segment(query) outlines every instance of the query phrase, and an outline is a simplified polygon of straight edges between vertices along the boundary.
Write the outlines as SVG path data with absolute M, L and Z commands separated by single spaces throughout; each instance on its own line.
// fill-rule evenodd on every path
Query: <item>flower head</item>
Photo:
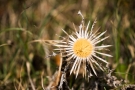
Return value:
M 101 55 L 111 57 L 111 55 L 105 53 L 99 52 L 102 50 L 107 47 L 109 47 L 112 45 L 104 45 L 98 46 L 98 44 L 108 38 L 108 37 L 101 38 L 105 33 L 107 31 L 105 31 L 101 33 L 93 32 L 93 28 L 96 22 L 96 20 L 93 24 L 91 28 L 91 30 L 89 30 L 89 26 L 90 22 L 88 22 L 88 24 L 85 28 L 83 19 L 84 20 L 83 16 L 79 10 L 78 14 L 82 16 L 82 23 L 80 25 L 78 31 L 75 27 L 75 33 L 70 35 L 64 30 L 63 31 L 69 38 L 66 40 L 59 41 L 55 46 L 59 47 L 58 49 L 54 49 L 61 51 L 67 58 L 68 56 L 67 61 L 75 60 L 74 61 L 70 71 L 70 75 L 73 71 L 76 75 L 77 78 L 80 68 L 80 66 L 83 70 L 83 75 L 86 75 L 86 73 L 89 73 L 89 75 L 97 75 L 95 68 L 96 67 L 101 68 L 99 69 L 103 70 L 103 66 L 100 65 L 101 62 L 108 64 L 108 62 L 104 59 L 98 56 L 99 55 Z M 90 66 L 90 72 L 88 69 Z

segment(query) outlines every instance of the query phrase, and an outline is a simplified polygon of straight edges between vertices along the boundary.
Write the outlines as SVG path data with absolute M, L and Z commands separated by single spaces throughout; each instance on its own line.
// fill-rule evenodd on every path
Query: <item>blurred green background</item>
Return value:
M 30 87 L 30 83 L 28 78 L 30 73 L 32 79 L 37 90 L 41 89 L 41 79 L 42 75 L 45 88 L 48 84 L 47 76 L 52 76 L 58 68 L 59 64 L 59 57 L 46 58 L 46 56 L 51 54 L 53 49 L 48 45 L 43 44 L 45 43 L 30 43 L 31 41 L 39 39 L 50 40 L 55 39 L 53 40 L 58 40 L 60 36 L 64 36 L 64 35 L 61 29 L 65 29 L 68 33 L 72 33 L 74 30 L 73 23 L 78 27 L 81 21 L 81 17 L 76 14 L 80 9 L 85 18 L 85 23 L 86 25 L 90 19 L 92 25 L 93 21 L 97 18 L 97 23 L 95 26 L 95 30 L 101 27 L 99 31 L 102 32 L 107 30 L 106 36 L 111 36 L 102 43 L 114 45 L 108 50 L 110 50 L 109 53 L 114 57 L 105 59 L 110 63 L 111 68 L 115 70 L 113 74 L 117 75 L 121 79 L 127 80 L 131 83 L 134 83 L 135 77 L 135 18 L 135 0 L 76 0 L 46 0 L 0 0 L 0 90 L 4 89 L 5 90 L 11 90 L 18 89 L 25 90 Z

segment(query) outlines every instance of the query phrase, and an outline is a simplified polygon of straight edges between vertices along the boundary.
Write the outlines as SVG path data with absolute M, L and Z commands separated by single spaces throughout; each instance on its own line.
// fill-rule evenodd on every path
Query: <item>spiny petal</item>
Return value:
M 95 70 L 91 61 L 89 60 L 90 65 L 95 75 L 97 76 L 97 74 Z
M 103 32 L 95 38 L 92 40 L 95 41 L 107 32 L 105 31 Z
M 94 51 L 94 52 L 99 54 L 102 55 L 110 57 L 113 57 L 110 55 L 105 53 L 97 52 L 99 51 Z
M 110 36 L 108 36 L 104 38 L 99 40 L 100 41 L 98 41 L 94 43 L 95 45 L 101 42 L 102 41 L 103 41 L 109 37 Z
M 107 64 L 109 63 L 105 60 L 95 55 L 92 55 L 101 61 L 107 63 Z
M 76 75 L 76 79 L 77 77 L 80 69 L 81 61 L 82 60 L 79 60 L 79 63 Z
M 72 72 L 73 72 L 74 68 L 78 62 L 78 60 L 75 60 L 75 61 L 70 71 L 70 76 Z
M 102 48 L 111 47 L 113 45 L 104 45 L 100 46 L 95 46 L 95 48 Z

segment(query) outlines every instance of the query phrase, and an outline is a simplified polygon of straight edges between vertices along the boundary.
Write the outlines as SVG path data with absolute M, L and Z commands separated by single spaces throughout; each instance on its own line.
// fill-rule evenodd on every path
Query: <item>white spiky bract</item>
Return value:
M 104 59 L 98 56 L 98 55 L 102 56 L 100 55 L 111 57 L 111 55 L 105 53 L 99 52 L 105 48 L 112 46 L 110 45 L 104 45 L 98 46 L 98 44 L 108 38 L 108 36 L 103 38 L 100 38 L 107 32 L 105 31 L 101 33 L 93 32 L 93 28 L 96 22 L 96 19 L 94 22 L 91 28 L 91 30 L 89 30 L 89 26 L 90 22 L 88 22 L 88 24 L 85 28 L 84 23 L 82 19 L 82 22 L 79 27 L 79 30 L 75 30 L 77 31 L 72 35 L 69 35 L 64 29 L 63 32 L 69 37 L 65 42 L 65 40 L 58 42 L 56 42 L 58 43 L 54 45 L 60 48 L 54 49 L 57 50 L 61 51 L 67 58 L 68 56 L 67 61 L 75 60 L 74 61 L 73 65 L 70 71 L 70 75 L 73 71 L 75 75 L 76 73 L 76 77 L 77 77 L 81 66 L 83 70 L 83 75 L 87 76 L 86 75 L 87 69 L 86 65 L 86 61 L 87 63 L 90 67 L 94 74 L 97 75 L 96 71 L 94 66 L 96 65 L 96 66 L 102 70 L 103 70 L 102 65 L 101 67 L 100 63 L 103 62 L 107 64 L 109 63 Z M 79 11 L 78 15 L 79 13 L 82 17 L 83 18 L 82 14 Z M 89 75 L 92 75 L 91 71 Z M 99 62 L 100 61 L 102 62 Z

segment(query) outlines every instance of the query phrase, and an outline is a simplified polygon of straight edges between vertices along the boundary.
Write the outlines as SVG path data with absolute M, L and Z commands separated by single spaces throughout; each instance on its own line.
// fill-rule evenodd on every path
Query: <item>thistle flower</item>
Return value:
M 93 32 L 93 28 L 96 22 L 96 20 L 93 24 L 91 28 L 91 30 L 89 30 L 89 26 L 90 22 L 88 22 L 88 24 L 85 28 L 84 24 L 84 20 L 83 16 L 79 10 L 78 14 L 81 15 L 82 19 L 82 21 L 79 27 L 79 29 L 78 31 L 75 27 L 75 31 L 76 29 L 75 33 L 70 35 L 64 30 L 63 31 L 69 38 L 65 39 L 67 40 L 62 40 L 58 42 L 54 45 L 60 48 L 54 49 L 60 51 L 61 51 L 61 53 L 67 57 L 68 57 L 67 60 L 69 62 L 72 60 L 74 60 L 73 64 L 70 71 L 70 75 L 73 71 L 75 75 L 76 73 L 76 77 L 77 77 L 81 67 L 83 70 L 83 75 L 87 76 L 86 75 L 86 73 L 89 73 L 89 75 L 93 75 L 93 74 L 97 76 L 97 74 L 95 68 L 96 67 L 101 68 L 99 69 L 104 70 L 102 65 L 99 64 L 102 62 L 108 65 L 108 62 L 104 59 L 98 56 L 99 55 L 101 55 L 111 57 L 111 55 L 105 53 L 99 52 L 105 48 L 112 46 L 110 45 L 104 45 L 98 46 L 98 44 L 108 38 L 108 36 L 103 38 L 100 38 L 107 32 L 105 31 L 101 33 L 97 33 L 98 29 L 96 32 Z M 90 67 L 91 71 L 92 72 L 87 72 L 88 67 Z

